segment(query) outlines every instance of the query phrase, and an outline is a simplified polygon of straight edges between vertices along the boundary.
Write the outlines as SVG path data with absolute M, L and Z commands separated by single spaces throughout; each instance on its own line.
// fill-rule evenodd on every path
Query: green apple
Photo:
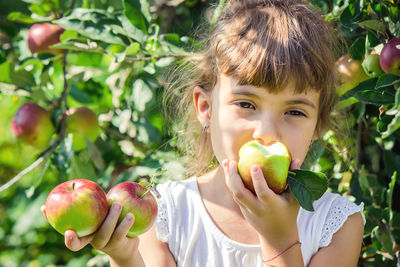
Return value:
M 67 119 L 66 123 L 67 127 L 67 132 L 72 134 L 73 146 L 74 150 L 78 151 L 86 148 L 86 138 L 92 142 L 96 141 L 100 133 L 100 129 L 98 121 L 98 117 L 96 113 L 87 107 L 82 106 L 75 108 L 69 109 L 67 112 Z
M 269 187 L 277 194 L 282 193 L 287 187 L 287 180 L 291 159 L 290 155 L 285 145 L 279 142 L 273 144 L 268 146 L 264 146 L 255 140 L 246 143 L 240 148 L 239 152 L 238 171 L 246 187 L 250 190 L 255 193 L 250 171 L 250 167 L 253 165 L 257 165 L 261 167 L 264 176 Z
M 51 116 L 50 112 L 46 110 L 35 102 L 29 102 L 22 105 L 17 111 L 12 120 L 11 126 L 14 134 L 17 138 L 22 140 L 37 148 L 42 149 L 46 147 L 50 141 L 55 131 L 51 120 Z
M 339 80 L 339 85 L 337 89 L 337 94 L 341 95 L 358 85 L 359 83 L 369 79 L 369 78 L 363 69 L 361 60 L 350 59 L 349 55 L 345 55 L 337 60 L 336 65 L 336 69 Z
M 110 206 L 115 202 L 119 203 L 123 207 L 118 221 L 121 222 L 127 213 L 132 213 L 135 217 L 135 221 L 127 235 L 129 237 L 135 237 L 149 230 L 157 217 L 158 209 L 157 203 L 154 197 L 151 193 L 150 190 L 138 183 L 132 182 L 124 182 L 114 186 L 107 194 L 108 202 Z
M 109 208 L 107 201 L 106 194 L 99 185 L 92 181 L 84 179 L 75 179 L 67 181 L 56 186 L 49 194 L 46 201 L 44 213 L 46 218 L 56 231 L 64 235 L 65 231 L 69 230 L 73 230 L 77 233 L 78 237 L 89 235 L 95 232 L 101 225 L 107 216 Z
M 365 72 L 368 76 L 372 78 L 380 76 L 383 72 L 379 62 L 379 55 L 377 54 L 371 54 L 367 56 L 366 57 L 362 62 L 362 66 Z

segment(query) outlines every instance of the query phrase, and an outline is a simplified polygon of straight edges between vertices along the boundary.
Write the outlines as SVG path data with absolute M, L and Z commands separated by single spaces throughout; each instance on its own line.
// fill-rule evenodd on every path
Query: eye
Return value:
M 251 109 L 255 110 L 256 109 L 254 105 L 248 102 L 244 101 L 239 101 L 235 103 L 237 105 L 242 108 L 247 109 Z
M 298 110 L 291 110 L 285 113 L 286 114 L 292 116 L 300 116 L 307 117 L 304 113 Z

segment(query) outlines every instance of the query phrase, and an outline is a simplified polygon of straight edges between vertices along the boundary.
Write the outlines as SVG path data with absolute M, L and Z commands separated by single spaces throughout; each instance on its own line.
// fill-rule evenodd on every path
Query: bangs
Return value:
M 213 46 L 217 67 L 221 72 L 233 77 L 238 80 L 240 85 L 251 85 L 257 87 L 264 87 L 272 92 L 276 92 L 291 83 L 295 86 L 295 92 L 300 93 L 309 89 L 320 91 L 329 83 L 328 79 L 332 76 L 334 58 L 323 58 L 324 54 L 328 57 L 333 53 L 327 50 L 329 41 L 323 37 L 324 25 L 316 26 L 319 20 L 311 21 L 310 16 L 296 16 L 296 12 L 288 12 L 290 8 L 283 11 L 275 7 L 265 7 L 263 8 L 255 8 L 250 12 L 242 14 L 236 14 L 234 18 L 223 31 L 219 32 L 211 42 L 215 42 Z M 311 28 L 310 23 L 314 23 Z M 318 33 L 315 29 L 319 29 Z

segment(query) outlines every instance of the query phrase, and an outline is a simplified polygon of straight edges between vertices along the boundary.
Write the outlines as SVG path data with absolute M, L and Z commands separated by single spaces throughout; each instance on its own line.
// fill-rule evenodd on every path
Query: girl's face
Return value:
M 237 80 L 221 73 L 218 82 L 208 98 L 209 106 L 209 128 L 213 150 L 219 162 L 225 159 L 238 160 L 238 153 L 241 146 L 248 141 L 255 139 L 265 146 L 279 141 L 286 145 L 293 159 L 298 159 L 302 163 L 307 153 L 311 140 L 316 137 L 316 127 L 318 115 L 319 93 L 311 89 L 307 93 L 295 94 L 292 85 L 282 89 L 279 93 L 273 94 L 264 89 L 246 85 L 242 86 L 237 84 Z

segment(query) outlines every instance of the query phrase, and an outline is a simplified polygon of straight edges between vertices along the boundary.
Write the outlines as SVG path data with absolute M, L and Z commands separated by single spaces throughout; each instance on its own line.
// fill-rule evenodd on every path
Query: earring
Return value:
M 210 125 L 206 124 L 203 129 L 203 133 L 207 133 L 206 132 L 209 127 L 209 126 Z
M 313 144 L 313 140 L 311 140 L 310 143 L 309 147 L 311 147 Z

